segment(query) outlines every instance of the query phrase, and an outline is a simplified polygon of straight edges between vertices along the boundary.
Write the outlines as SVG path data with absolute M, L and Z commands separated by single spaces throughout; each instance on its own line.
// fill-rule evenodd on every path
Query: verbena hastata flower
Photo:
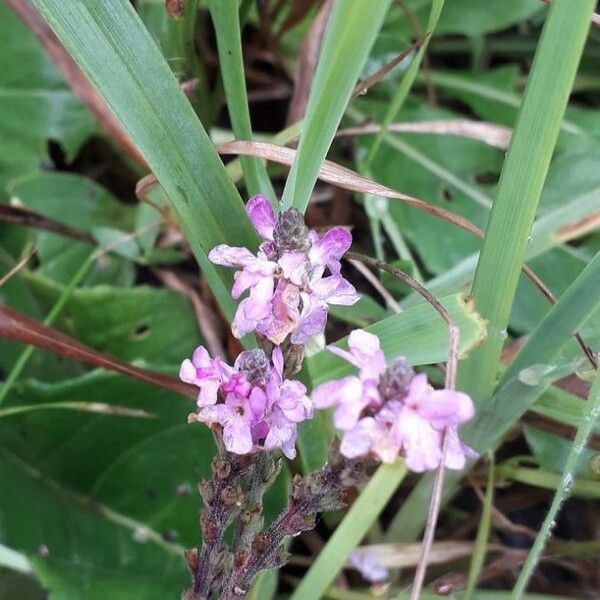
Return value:
M 388 368 L 377 337 L 362 330 L 354 330 L 348 338 L 349 352 L 330 346 L 330 351 L 343 358 L 358 368 L 358 374 L 322 384 L 315 389 L 312 396 L 315 408 L 335 407 L 333 418 L 335 426 L 343 432 L 340 450 L 347 458 L 354 458 L 371 453 L 384 463 L 392 463 L 400 456 L 404 456 L 407 467 L 416 472 L 436 469 L 441 463 L 443 431 L 449 436 L 444 466 L 453 469 L 462 469 L 466 459 L 477 456 L 472 450 L 460 442 L 457 431 L 458 426 L 474 416 L 474 406 L 468 394 L 450 390 L 435 390 L 429 385 L 425 374 L 415 375 L 405 358 L 398 358 Z
M 204 422 L 211 425 L 217 423 L 222 427 L 224 445 L 228 451 L 238 454 L 247 454 L 261 449 L 268 450 L 280 448 L 288 458 L 294 458 L 298 423 L 312 417 L 313 411 L 312 403 L 307 395 L 305 386 L 298 381 L 283 379 L 284 360 L 281 348 L 275 347 L 270 361 L 263 350 L 259 349 L 241 352 L 232 368 L 219 358 L 211 358 L 207 350 L 201 346 L 196 349 L 191 359 L 183 360 L 179 378 L 200 388 L 197 403 L 199 412 L 191 416 L 191 420 Z
M 291 334 L 290 341 L 294 344 L 301 344 L 324 329 L 329 305 L 351 305 L 359 299 L 354 287 L 342 276 L 340 260 L 351 244 L 351 234 L 343 227 L 333 227 L 321 237 L 314 231 L 307 228 L 301 213 L 295 209 L 289 209 L 276 216 L 267 198 L 257 195 L 250 199 L 246 206 L 247 213 L 263 241 L 256 255 L 246 248 L 220 245 L 210 250 L 209 259 L 215 264 L 240 269 L 235 275 L 232 296 L 237 299 L 248 290 L 250 295 L 239 304 L 232 326 L 233 333 L 238 338 L 255 330 L 276 344 L 280 344 Z

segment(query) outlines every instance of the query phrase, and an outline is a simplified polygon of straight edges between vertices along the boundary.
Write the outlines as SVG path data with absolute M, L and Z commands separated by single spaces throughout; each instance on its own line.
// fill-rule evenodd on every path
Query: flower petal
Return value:
M 362 384 L 358 378 L 354 376 L 348 376 L 338 380 L 333 380 L 319 385 L 312 391 L 312 400 L 315 407 L 319 409 L 326 409 L 340 404 L 344 402 L 352 402 L 359 398 L 362 394 Z
M 279 258 L 278 263 L 282 270 L 284 277 L 296 285 L 301 286 L 307 282 L 308 278 L 308 263 L 306 255 L 304 252 L 296 251 L 287 251 Z
M 236 267 L 243 267 L 251 264 L 258 259 L 246 248 L 242 247 L 233 247 L 223 244 L 215 247 L 210 251 L 208 257 L 210 261 L 221 266 Z
M 372 417 L 365 417 L 356 423 L 353 428 L 345 432 L 340 445 L 340 452 L 348 458 L 354 458 L 368 454 L 371 448 L 376 432 L 376 423 Z
M 434 390 L 421 397 L 416 408 L 420 415 L 429 421 L 434 428 L 438 429 L 442 429 L 449 426 L 454 426 L 465 422 L 471 419 L 475 413 L 474 405 L 470 397 L 464 393 L 451 390 Z
M 416 412 L 409 408 L 404 407 L 401 411 L 397 421 L 392 428 L 391 433 L 393 441 L 403 448 L 406 466 L 414 472 L 422 472 L 435 469 L 439 466 L 441 458 L 441 434 Z
M 259 195 L 255 195 L 246 202 L 246 211 L 252 223 L 259 234 L 264 239 L 269 240 L 273 240 L 273 230 L 276 224 L 276 217 L 270 202 L 265 196 Z
M 348 230 L 342 227 L 333 227 L 314 243 L 309 251 L 309 257 L 311 264 L 325 266 L 329 267 L 332 272 L 339 272 L 339 260 L 350 247 L 352 240 L 352 235 Z

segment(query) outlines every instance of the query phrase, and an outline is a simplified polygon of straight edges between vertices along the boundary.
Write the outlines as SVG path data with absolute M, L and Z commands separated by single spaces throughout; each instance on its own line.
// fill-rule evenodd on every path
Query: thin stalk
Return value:
M 486 552 L 490 530 L 493 505 L 495 478 L 495 466 L 494 455 L 490 451 L 489 456 L 488 477 L 485 497 L 483 503 L 483 507 L 472 558 L 469 569 L 466 592 L 465 593 L 465 600 L 472 600 L 476 585 L 485 560 Z

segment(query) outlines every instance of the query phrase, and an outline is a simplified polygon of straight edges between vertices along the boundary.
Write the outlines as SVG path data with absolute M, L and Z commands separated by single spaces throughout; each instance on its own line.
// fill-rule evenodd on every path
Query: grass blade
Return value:
M 258 239 L 245 214 L 242 201 L 216 153 L 212 144 L 166 62 L 128 0 L 64 2 L 60 0 L 33 0 L 34 5 L 90 80 L 129 135 L 167 193 L 197 259 L 225 313 L 231 318 L 236 308 L 228 292 L 233 275 L 224 269 L 216 270 L 205 256 L 213 246 L 225 242 L 252 248 L 258 246 Z
M 524 592 L 543 551 L 546 543 L 555 525 L 555 520 L 563 503 L 570 495 L 574 482 L 576 469 L 583 450 L 595 424 L 600 418 L 600 373 L 597 373 L 587 401 L 584 419 L 578 430 L 566 462 L 565 468 L 550 507 L 530 552 L 520 573 L 514 588 L 512 598 L 517 599 L 521 597 Z
M 369 0 L 338 0 L 334 5 L 325 34 L 308 104 L 298 151 L 288 178 L 282 198 L 282 209 L 293 206 L 303 212 L 306 208 L 320 168 L 351 96 L 357 80 L 390 5 L 390 0 L 380 0 L 376 3 Z
M 537 51 L 507 156 L 502 171 L 497 194 L 489 219 L 472 289 L 478 309 L 489 323 L 488 338 L 461 367 L 459 375 L 459 388 L 470 394 L 479 406 L 486 401 L 492 393 L 502 347 L 528 239 L 543 186 L 586 38 L 594 5 L 593 0 L 583 0 L 575 6 L 567 0 L 557 0 L 552 3 Z
M 249 140 L 253 138 L 246 88 L 242 50 L 241 36 L 238 3 L 233 1 L 211 0 L 209 4 L 216 35 L 219 58 L 220 70 L 223 81 L 229 114 L 236 139 Z M 262 194 L 269 198 L 276 209 L 278 204 L 265 165 L 259 159 L 251 157 L 241 157 L 241 163 L 248 195 Z
M 352 506 L 290 598 L 290 600 L 315 600 L 321 598 L 346 562 L 352 551 L 368 531 L 408 472 L 402 462 L 398 462 L 392 465 L 381 465 Z

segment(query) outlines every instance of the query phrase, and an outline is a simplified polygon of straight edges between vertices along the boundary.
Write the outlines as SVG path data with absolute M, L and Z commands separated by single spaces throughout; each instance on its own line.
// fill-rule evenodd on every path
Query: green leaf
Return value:
M 205 257 L 213 246 L 226 242 L 252 248 L 257 245 L 257 237 L 244 211 L 242 202 L 208 136 L 201 126 L 177 81 L 129 2 L 125 0 L 118 0 L 108 3 L 85 0 L 75 3 L 66 3 L 61 0 L 32 0 L 34 4 L 99 92 L 138 148 L 169 197 L 188 240 L 202 269 L 227 316 L 232 318 L 235 308 L 229 293 L 232 276 L 228 269 L 216 269 Z
M 544 469 L 558 473 L 564 470 L 573 445 L 573 441 L 555 434 L 549 433 L 535 427 L 525 426 L 523 429 L 523 433 L 530 449 L 540 466 Z M 596 454 L 593 450 L 586 447 L 582 450 L 580 460 L 574 474 L 584 476 L 589 475 L 588 461 Z
M 201 340 L 194 311 L 188 300 L 180 294 L 170 290 L 139 286 L 132 288 L 119 288 L 107 286 L 99 286 L 91 288 L 80 288 L 73 292 L 56 323 L 57 327 L 69 335 L 101 352 L 107 353 L 130 362 L 141 359 L 149 363 L 167 365 L 178 365 L 184 357 L 191 353 Z M 44 278 L 33 276 L 29 278 L 33 292 L 42 306 L 50 307 L 62 291 L 61 287 Z
M 133 212 L 130 206 L 121 203 L 103 187 L 82 176 L 66 173 L 43 173 L 20 179 L 10 186 L 11 197 L 40 214 L 80 231 L 89 233 L 96 227 L 118 228 L 128 230 L 133 226 Z M 41 264 L 37 271 L 59 283 L 66 284 L 78 270 L 81 264 L 90 254 L 91 245 L 52 233 L 34 230 L 33 238 Z M 128 261 L 124 261 L 113 256 L 108 256 L 96 263 L 84 280 L 85 284 L 109 283 L 127 285 L 132 283 L 134 274 L 132 265 Z
M 311 90 L 297 153 L 286 183 L 282 199 L 282 208 L 296 207 L 303 212 L 306 208 L 320 168 L 351 96 L 354 87 L 390 5 L 390 0 L 381 0 L 375 3 L 368 0 L 340 0 L 334 4 L 323 40 L 320 55 Z
M 493 389 L 501 351 L 529 235 L 552 154 L 589 27 L 594 2 L 590 0 L 579 3 L 576 12 L 567 0 L 556 0 L 551 6 L 530 75 L 488 223 L 472 290 L 479 311 L 489 323 L 488 336 L 484 342 L 461 366 L 459 373 L 459 387 L 472 396 L 479 406 L 488 399 Z M 558 64 L 555 59 L 557 53 L 563 58 Z
M 446 33 L 462 34 L 470 36 L 476 36 L 504 29 L 530 18 L 544 9 L 536 0 L 488 0 L 483 4 L 477 0 L 447 0 L 439 25 L 439 33 Z
M 0 540 L 5 544 L 27 555 L 33 562 L 36 571 L 57 599 L 78 600 L 85 589 L 87 598 L 131 598 L 136 588 L 144 597 L 162 599 L 177 593 L 189 584 L 189 576 L 182 555 L 182 548 L 196 545 L 200 536 L 197 517 L 201 501 L 196 490 L 197 481 L 208 474 L 215 450 L 210 429 L 201 425 L 188 425 L 185 419 L 194 406 L 189 399 L 112 373 L 94 371 L 82 377 L 50 385 L 33 381 L 17 386 L 10 395 L 9 406 L 70 401 L 109 402 L 113 405 L 145 410 L 156 415 L 155 419 L 124 419 L 71 411 L 34 411 L 0 420 L 0 435 L 4 443 L 0 460 Z M 265 505 L 266 518 L 270 521 L 285 502 L 288 480 L 285 472 L 272 489 Z M 41 543 L 48 547 L 49 555 L 41 559 L 37 551 Z M 24 511 L 29 517 L 24 521 L 13 518 Z
M 65 84 L 44 51 L 27 28 L 4 2 L 0 2 L 0 37 L 3 41 L 0 50 L 0 140 L 0 195 L 4 196 L 4 187 L 9 180 L 39 170 L 43 163 L 49 160 L 47 144 L 50 139 L 60 143 L 69 161 L 73 159 L 80 147 L 95 131 L 95 121 Z

